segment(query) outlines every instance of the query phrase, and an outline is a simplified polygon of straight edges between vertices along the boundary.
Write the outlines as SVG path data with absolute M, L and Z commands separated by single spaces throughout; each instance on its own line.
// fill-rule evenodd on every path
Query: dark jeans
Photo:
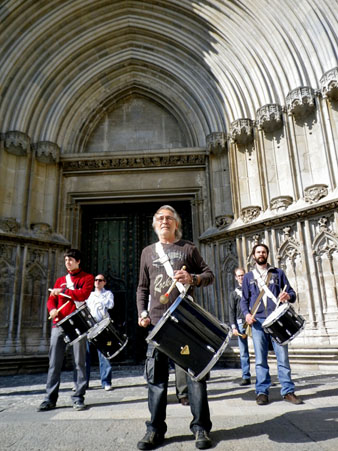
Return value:
M 147 353 L 147 357 L 145 365 L 145 378 L 148 384 L 148 405 L 151 416 L 151 420 L 146 422 L 147 430 L 157 432 L 164 435 L 167 430 L 166 419 L 167 393 L 169 373 L 169 366 L 168 357 L 164 354 L 156 349 L 152 344 L 148 344 Z M 198 430 L 203 430 L 210 432 L 212 425 L 210 418 L 210 413 L 208 404 L 206 380 L 195 382 L 188 376 L 187 380 L 188 384 L 188 393 L 191 411 L 193 418 L 190 424 L 190 430 L 194 433 Z

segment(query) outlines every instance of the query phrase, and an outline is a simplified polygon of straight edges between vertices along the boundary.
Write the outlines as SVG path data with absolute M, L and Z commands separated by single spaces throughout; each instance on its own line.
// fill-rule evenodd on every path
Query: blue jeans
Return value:
M 238 343 L 240 354 L 240 358 L 242 373 L 242 378 L 245 379 L 249 379 L 251 378 L 250 369 L 250 361 L 248 345 L 248 338 L 243 339 L 242 337 L 238 336 Z M 241 334 L 245 333 L 245 330 L 241 324 L 238 324 L 238 330 Z
M 271 379 L 269 371 L 268 361 L 269 335 L 264 332 L 262 325 L 265 319 L 261 318 L 256 318 L 256 322 L 253 323 L 252 328 L 252 336 L 255 352 L 256 380 L 256 394 L 264 394 L 268 395 L 271 383 Z M 279 381 L 281 385 L 281 395 L 284 396 L 288 393 L 293 393 L 295 389 L 294 384 L 291 379 L 291 370 L 289 362 L 287 345 L 283 346 L 279 345 L 273 340 L 271 340 L 277 361 L 278 375 Z
M 110 363 L 108 359 L 97 349 L 97 350 L 99 361 L 100 376 L 102 387 L 109 386 L 111 385 L 112 373 L 112 368 Z M 91 362 L 90 353 L 90 346 L 91 346 L 89 342 L 87 342 L 87 348 L 86 369 L 87 385 L 89 385 L 90 375 Z
M 167 432 L 166 417 L 167 395 L 169 372 L 169 366 L 168 357 L 163 353 L 159 351 L 149 342 L 147 350 L 147 356 L 145 366 L 145 377 L 148 384 L 148 406 L 151 416 L 150 421 L 146 421 L 147 431 L 153 431 L 163 435 Z M 189 375 L 187 378 L 188 388 L 188 395 L 190 402 L 190 407 L 193 418 L 190 424 L 190 430 L 194 433 L 198 430 L 203 430 L 210 432 L 212 424 L 210 420 L 210 413 L 208 403 L 207 394 L 206 379 L 195 383 Z

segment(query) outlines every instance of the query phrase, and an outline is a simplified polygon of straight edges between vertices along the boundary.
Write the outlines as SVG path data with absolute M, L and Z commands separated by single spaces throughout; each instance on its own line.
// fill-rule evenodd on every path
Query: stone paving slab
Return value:
M 142 366 L 114 367 L 112 384 L 115 389 L 107 393 L 100 386 L 98 369 L 92 372 L 91 386 L 86 395 L 87 410 L 79 412 L 73 410 L 71 400 L 72 372 L 63 372 L 59 401 L 56 409 L 48 412 L 37 412 L 37 408 L 44 398 L 46 374 L 0 376 L 0 449 L 18 451 L 57 450 L 64 451 L 127 450 L 136 449 L 136 443 L 144 435 L 145 429 L 144 421 L 149 417 L 147 405 L 147 388 L 144 380 Z M 275 383 L 270 392 L 270 404 L 266 406 L 256 406 L 254 386 L 239 387 L 240 370 L 216 368 L 212 371 L 208 387 L 209 399 L 213 429 L 211 434 L 214 449 L 225 450 L 265 451 L 290 449 L 305 451 L 317 450 L 332 451 L 338 449 L 338 375 L 328 372 L 294 372 L 293 377 L 297 387 L 297 393 L 305 400 L 303 405 L 295 406 L 282 400 L 279 393 L 280 389 L 277 378 L 273 376 Z M 189 425 L 191 418 L 190 409 L 177 403 L 174 384 L 174 375 L 170 374 L 167 416 L 168 430 L 164 444 L 160 449 L 189 451 L 196 449 Z

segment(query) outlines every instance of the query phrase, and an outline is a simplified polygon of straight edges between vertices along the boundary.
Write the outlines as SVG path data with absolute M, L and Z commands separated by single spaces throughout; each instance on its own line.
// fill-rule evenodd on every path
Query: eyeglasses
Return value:
M 164 222 L 165 220 L 169 222 L 176 221 L 176 219 L 174 217 L 170 216 L 161 216 L 163 215 L 159 216 L 156 219 L 157 222 Z
M 95 281 L 100 282 L 105 282 L 105 280 L 103 279 L 95 279 Z

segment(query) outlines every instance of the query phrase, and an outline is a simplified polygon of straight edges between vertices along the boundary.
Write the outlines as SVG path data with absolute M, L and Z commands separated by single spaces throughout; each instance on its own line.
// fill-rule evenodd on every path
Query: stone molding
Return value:
M 30 225 L 34 236 L 45 238 L 49 238 L 50 237 L 52 233 L 52 229 L 50 225 L 46 223 L 35 223 Z
M 14 218 L 0 218 L 0 230 L 5 233 L 14 233 L 14 234 L 18 232 L 20 228 L 20 223 Z
M 48 141 L 42 141 L 35 143 L 33 146 L 35 153 L 36 160 L 42 163 L 51 164 L 60 162 L 59 161 L 60 153 L 60 149 L 58 145 L 52 142 Z
M 338 100 L 338 67 L 336 67 L 328 71 L 322 76 L 320 80 L 321 90 L 323 97 L 326 98 L 328 97 L 333 99 Z
M 293 198 L 290 196 L 286 196 L 279 196 L 272 199 L 271 198 L 270 204 L 270 208 L 271 210 L 284 211 L 293 203 Z
M 9 131 L 4 134 L 4 147 L 7 152 L 14 155 L 19 156 L 27 156 L 30 150 L 30 139 L 27 134 L 19 131 Z
M 252 142 L 254 138 L 253 131 L 254 121 L 248 118 L 242 118 L 232 122 L 230 128 L 230 135 L 232 142 L 236 143 L 240 145 L 244 145 Z
M 64 173 L 71 172 L 92 171 L 121 170 L 148 169 L 157 168 L 203 166 L 206 164 L 206 158 L 205 154 L 174 154 L 162 156 L 161 155 L 147 156 L 136 156 L 120 158 L 122 157 L 113 158 L 99 157 L 95 159 L 88 159 L 78 156 L 76 160 L 61 160 Z
M 297 118 L 301 118 L 306 116 L 311 113 L 315 110 L 315 90 L 307 86 L 302 86 L 304 87 L 299 87 L 289 92 L 286 98 L 286 104 L 288 113 L 293 115 Z
M 241 208 L 241 212 L 240 216 L 244 223 L 247 223 L 252 221 L 258 217 L 261 212 L 261 207 L 259 206 L 249 206 L 242 209 Z
M 259 128 L 269 133 L 282 128 L 283 124 L 283 120 L 282 115 L 283 109 L 281 105 L 277 104 L 266 104 L 257 110 L 256 115 L 256 121 L 258 128 Z
M 231 224 L 233 220 L 233 216 L 229 215 L 220 215 L 215 218 L 215 223 L 217 228 L 221 230 Z
M 306 202 L 313 203 L 317 202 L 328 195 L 328 186 L 324 184 L 315 184 L 305 188 L 304 193 L 304 199 Z
M 215 132 L 206 136 L 206 141 L 207 149 L 210 153 L 215 154 L 220 154 L 226 152 L 227 148 L 227 141 L 228 137 L 226 133 L 222 132 Z

